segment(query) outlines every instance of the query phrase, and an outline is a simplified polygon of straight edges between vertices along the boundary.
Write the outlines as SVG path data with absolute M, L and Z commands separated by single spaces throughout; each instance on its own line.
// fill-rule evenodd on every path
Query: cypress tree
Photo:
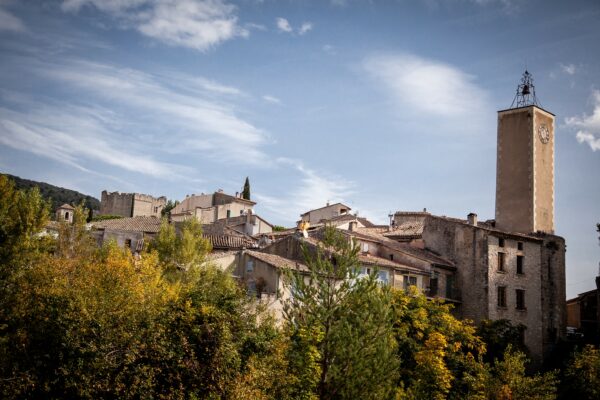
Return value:
M 250 194 L 250 186 L 249 179 L 250 178 L 246 177 L 242 193 L 242 198 L 248 200 L 250 200 L 251 195 Z

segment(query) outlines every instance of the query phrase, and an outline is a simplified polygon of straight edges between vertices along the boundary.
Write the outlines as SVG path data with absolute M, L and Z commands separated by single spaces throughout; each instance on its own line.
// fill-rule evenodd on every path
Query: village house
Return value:
M 282 309 L 277 303 L 289 295 L 281 282 L 282 268 L 303 265 L 301 246 L 314 247 L 318 245 L 318 233 L 325 223 L 336 227 L 361 247 L 359 258 L 361 271 L 367 272 L 376 268 L 381 282 L 399 288 L 415 285 L 430 297 L 440 297 L 454 304 L 457 316 L 479 323 L 486 319 L 506 319 L 526 327 L 523 339 L 531 354 L 534 364 L 539 366 L 566 334 L 565 261 L 566 245 L 564 239 L 554 234 L 554 115 L 538 106 L 530 74 L 526 71 L 518 88 L 517 95 L 510 109 L 498 111 L 496 191 L 495 220 L 479 222 L 475 213 L 471 213 L 464 219 L 433 215 L 427 212 L 397 212 L 390 216 L 390 225 L 378 226 L 350 214 L 350 208 L 339 202 L 301 214 L 299 234 L 289 231 L 272 234 L 266 246 L 258 252 L 245 252 L 240 259 L 236 273 L 251 289 L 275 298 L 272 302 L 275 311 Z
M 242 198 L 240 194 L 236 192 L 235 196 L 227 194 L 220 189 L 212 194 L 187 195 L 185 199 L 171 210 L 171 220 L 176 221 L 181 221 L 193 216 L 203 223 L 206 224 L 212 223 L 218 220 L 240 216 L 251 212 L 256 203 L 252 201 Z
M 74 207 L 69 204 L 64 203 L 62 206 L 58 207 L 55 213 L 55 217 L 56 221 L 61 222 L 65 222 L 72 223 L 73 219 Z

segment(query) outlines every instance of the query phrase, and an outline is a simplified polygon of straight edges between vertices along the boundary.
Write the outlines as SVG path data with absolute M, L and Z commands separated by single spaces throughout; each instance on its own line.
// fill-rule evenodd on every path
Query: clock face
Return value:
M 543 124 L 539 126 L 538 131 L 539 136 L 542 143 L 548 143 L 550 139 L 550 132 L 547 126 L 548 125 Z

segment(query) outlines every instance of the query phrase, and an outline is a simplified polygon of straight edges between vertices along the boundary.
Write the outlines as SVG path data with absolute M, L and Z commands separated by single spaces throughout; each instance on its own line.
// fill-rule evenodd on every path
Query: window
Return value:
M 506 307 L 506 287 L 502 286 L 500 286 L 496 289 L 498 290 L 497 297 L 497 301 L 498 307 Z
M 389 280 L 389 275 L 388 271 L 382 270 L 383 271 L 378 271 L 378 281 L 379 281 L 385 284 L 388 284 Z
M 499 247 L 505 247 L 505 239 L 503 238 L 499 238 Z
M 390 260 L 394 261 L 392 260 L 394 260 L 394 255 L 392 254 L 389 255 Z
M 526 309 L 525 304 L 525 290 L 520 289 L 516 289 L 516 309 L 520 310 L 524 310 Z
M 453 298 L 454 276 L 448 275 L 446 275 L 446 276 L 446 298 Z
M 65 220 L 67 220 L 68 222 L 69 218 L 69 212 L 65 212 Z
M 497 270 L 502 272 L 505 271 L 505 254 L 501 252 L 499 252 L 498 255 L 498 260 Z
M 227 210 L 226 214 L 226 218 L 230 218 L 231 216 L 231 210 Z
M 417 284 L 417 277 L 405 275 L 403 280 L 404 282 L 404 290 L 408 290 L 409 286 L 416 286 Z
M 125 243 L 125 247 L 131 249 L 131 239 L 126 239 L 124 245 Z
M 517 255 L 517 274 L 524 274 L 523 265 L 524 257 L 521 255 Z
M 523 242 L 517 242 L 517 246 L 518 250 L 522 251 L 523 249 Z
M 366 253 L 369 251 L 369 244 L 367 243 L 363 243 L 362 246 L 362 250 L 365 254 Z
M 248 273 L 252 273 L 253 271 L 253 260 L 248 260 L 246 264 L 246 272 Z
M 158 212 L 158 208 L 156 205 L 154 208 L 154 213 L 157 213 Z
M 438 293 L 438 274 L 436 273 L 430 277 L 429 292 L 429 296 L 434 297 L 432 296 L 436 296 Z

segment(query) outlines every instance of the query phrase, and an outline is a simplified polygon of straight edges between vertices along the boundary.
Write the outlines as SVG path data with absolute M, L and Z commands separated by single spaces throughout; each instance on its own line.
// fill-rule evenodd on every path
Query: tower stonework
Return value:
M 553 234 L 555 229 L 554 216 L 554 115 L 536 105 L 530 105 L 498 111 L 497 164 L 496 207 L 496 226 L 504 230 L 525 233 L 541 232 Z

